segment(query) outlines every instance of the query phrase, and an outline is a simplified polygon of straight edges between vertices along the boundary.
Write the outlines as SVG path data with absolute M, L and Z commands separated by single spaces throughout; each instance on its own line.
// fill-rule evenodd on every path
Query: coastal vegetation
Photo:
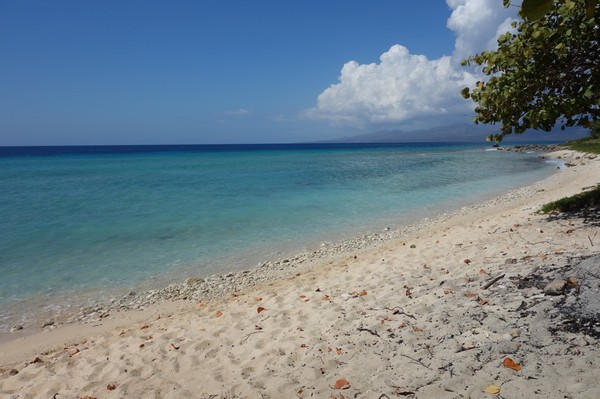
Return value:
M 600 184 L 593 189 L 571 196 L 562 198 L 556 201 L 551 202 L 544 205 L 541 210 L 541 213 L 562 212 L 574 212 L 593 207 L 600 206 Z
M 505 135 L 514 133 L 519 134 L 529 129 L 549 131 L 558 123 L 563 128 L 577 126 L 589 128 L 600 118 L 600 37 L 600 2 L 593 0 L 524 0 L 520 15 L 523 19 L 512 23 L 513 31 L 498 36 L 498 50 L 486 51 L 469 57 L 463 61 L 463 66 L 472 65 L 480 68 L 489 78 L 486 82 L 480 81 L 473 88 L 465 87 L 461 93 L 464 98 L 473 100 L 476 104 L 474 123 L 501 124 L 500 133 L 492 135 L 489 140 L 499 142 Z M 510 0 L 504 0 L 505 7 L 511 6 Z

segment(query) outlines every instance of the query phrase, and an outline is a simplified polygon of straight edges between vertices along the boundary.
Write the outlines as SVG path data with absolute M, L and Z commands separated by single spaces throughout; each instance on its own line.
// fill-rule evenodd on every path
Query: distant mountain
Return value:
M 498 133 L 500 129 L 488 126 L 465 124 L 453 124 L 455 125 L 440 126 L 427 129 L 413 131 L 393 130 L 387 130 L 353 136 L 348 136 L 326 141 L 332 143 L 389 143 L 412 142 L 484 142 L 488 135 Z M 521 135 L 516 134 L 512 134 L 504 138 L 504 143 L 519 142 L 552 141 L 564 141 L 571 140 L 587 136 L 588 134 L 587 130 L 582 128 L 573 128 L 562 131 L 558 128 L 548 132 L 531 130 Z

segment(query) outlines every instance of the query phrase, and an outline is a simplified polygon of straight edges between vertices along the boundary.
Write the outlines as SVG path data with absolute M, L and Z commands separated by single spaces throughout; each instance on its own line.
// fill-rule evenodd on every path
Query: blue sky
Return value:
M 507 27 L 517 10 L 503 10 L 501 0 L 349 1 L 270 1 L 0 1 L 0 145 L 125 144 L 293 142 L 324 139 L 391 128 L 410 129 L 470 120 L 473 106 L 459 97 L 459 88 L 476 80 L 477 71 L 468 71 L 457 64 L 465 54 L 494 46 L 499 27 Z

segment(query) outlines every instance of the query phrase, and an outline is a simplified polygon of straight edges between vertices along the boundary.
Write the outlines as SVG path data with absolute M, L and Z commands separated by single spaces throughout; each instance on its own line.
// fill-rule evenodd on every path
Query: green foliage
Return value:
M 590 137 L 594 139 L 600 139 L 600 120 L 596 120 L 598 121 L 594 121 L 590 129 Z
M 573 126 L 590 127 L 592 122 L 600 119 L 600 23 L 600 3 L 595 0 L 553 0 L 548 10 L 548 1 L 523 1 L 521 16 L 526 13 L 525 5 L 537 11 L 534 16 L 540 16 L 539 20 L 523 20 L 512 24 L 516 31 L 503 34 L 498 37 L 498 51 L 485 51 L 463 60 L 463 65 L 473 65 L 481 67 L 482 72 L 490 78 L 485 82 L 477 82 L 474 88 L 464 88 L 461 92 L 464 98 L 473 100 L 476 104 L 474 123 L 501 124 L 501 134 L 522 133 L 529 128 L 548 131 L 558 122 L 562 128 Z M 511 4 L 508 0 L 504 0 L 505 5 Z
M 580 193 L 570 197 L 566 197 L 561 199 L 544 205 L 541 210 L 542 213 L 559 212 L 572 212 L 588 208 L 594 206 L 600 206 L 600 184 L 592 190 Z
M 586 138 L 570 141 L 565 144 L 569 149 L 582 152 L 589 153 L 600 154 L 600 138 L 596 138 L 590 137 L 591 138 Z
M 552 6 L 553 0 L 523 0 L 522 6 L 521 10 L 524 17 L 531 21 L 536 21 L 540 19 L 551 10 Z

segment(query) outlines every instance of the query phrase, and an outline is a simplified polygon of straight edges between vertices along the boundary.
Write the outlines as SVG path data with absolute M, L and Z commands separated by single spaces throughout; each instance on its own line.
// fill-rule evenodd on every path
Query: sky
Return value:
M 137 1 L 89 0 L 18 1 L 0 0 L 0 145 L 204 144 L 223 143 L 282 143 L 322 140 L 389 129 L 414 130 L 454 123 L 470 123 L 475 105 L 459 96 L 460 89 L 483 78 L 477 70 L 461 67 L 459 61 L 468 55 L 495 48 L 497 35 L 509 30 L 519 8 L 503 9 L 502 0 L 267 0 Z

